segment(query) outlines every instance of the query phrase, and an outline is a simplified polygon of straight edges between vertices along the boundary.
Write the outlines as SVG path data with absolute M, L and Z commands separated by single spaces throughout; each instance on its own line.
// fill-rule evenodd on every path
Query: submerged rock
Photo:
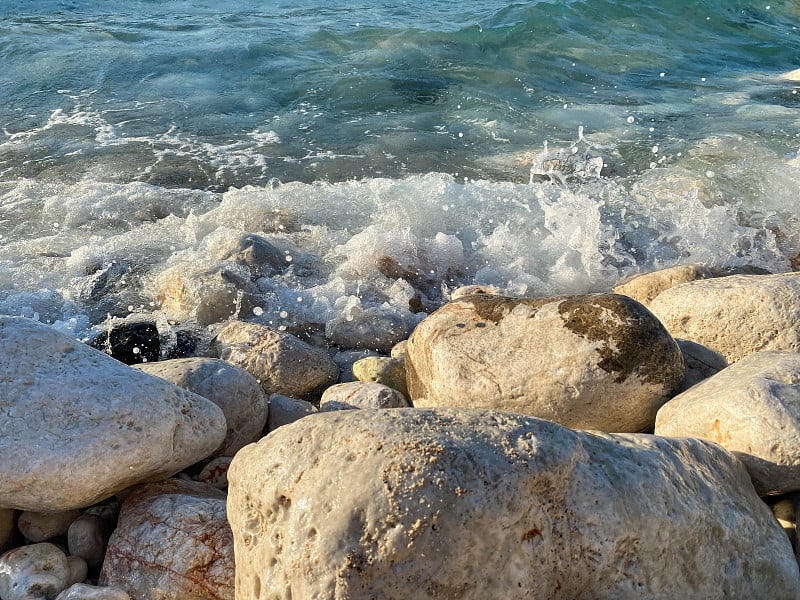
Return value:
M 732 363 L 754 352 L 765 350 L 787 350 L 795 352 L 800 350 L 800 314 L 797 309 L 800 304 L 800 273 L 785 273 L 774 275 L 737 275 L 691 282 L 677 286 L 663 292 L 653 300 L 649 308 L 661 321 L 673 336 L 697 342 L 718 352 Z
M 482 295 L 463 297 L 444 306 L 422 322 L 411 335 L 406 352 L 408 387 L 413 405 L 420 408 L 445 406 L 500 409 L 545 418 L 575 428 L 634 433 L 653 427 L 656 411 L 682 383 L 684 368 L 681 352 L 673 339 L 646 308 L 626 296 L 611 293 L 538 299 Z
M 237 600 L 274 597 L 371 599 L 446 598 L 472 599 L 679 598 L 798 598 L 800 575 L 789 541 L 767 506 L 757 496 L 741 463 L 716 445 L 697 440 L 577 432 L 540 419 L 489 411 L 399 409 L 382 411 L 345 411 L 323 414 L 282 428 L 236 454 L 231 467 L 228 513 L 235 540 Z
M 752 354 L 672 399 L 658 411 L 655 430 L 658 435 L 695 437 L 709 440 L 721 445 L 738 456 L 747 468 L 757 490 L 762 494 L 779 494 L 800 490 L 800 354 L 792 352 L 769 351 Z
M 155 320 L 147 316 L 134 315 L 125 319 L 115 318 L 110 319 L 100 326 L 100 333 L 91 340 L 90 345 L 108 354 L 119 361 L 130 365 L 159 360 L 161 350 L 160 337 Z
M 210 401 L 164 381 L 131 368 L 92 348 L 43 324 L 22 318 L 0 317 L 0 411 L 12 424 L 0 438 L 0 506 L 41 512 L 66 510 L 85 507 L 136 483 L 167 477 L 211 454 L 223 440 L 226 430 L 223 412 Z

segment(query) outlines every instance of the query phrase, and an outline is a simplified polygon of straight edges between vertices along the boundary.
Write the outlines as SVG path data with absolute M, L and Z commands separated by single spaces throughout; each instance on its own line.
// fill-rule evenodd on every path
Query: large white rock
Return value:
M 336 382 L 339 372 L 338 368 L 326 352 L 311 346 L 293 335 L 258 324 L 235 321 L 230 323 L 220 330 L 213 342 L 212 351 L 218 357 L 245 370 L 255 377 L 267 394 L 277 393 L 301 398 Z
M 381 411 L 344 411 L 322 414 L 281 428 L 235 455 L 229 474 L 228 515 L 234 535 L 237 600 L 270 598 L 410 599 L 546 598 L 550 600 L 642 598 L 800 598 L 800 575 L 789 540 L 767 506 L 757 496 L 741 463 L 716 445 L 694 439 L 671 439 L 639 434 L 618 435 L 577 432 L 543 420 L 492 411 L 398 409 Z
M 656 434 L 668 436 L 687 436 L 705 439 L 718 443 L 738 456 L 748 469 L 758 491 L 764 495 L 800 491 L 800 353 L 779 351 L 766 351 L 752 354 L 675 397 L 661 408 L 656 419 Z
M 130 600 L 130 596 L 125 592 L 119 588 L 102 586 L 94 586 L 82 583 L 76 583 L 65 590 L 58 595 L 54 600 Z
M 224 416 L 218 407 L 204 398 L 122 364 L 103 353 L 36 321 L 12 317 L 0 317 L 0 414 L 4 415 L 0 428 L 0 506 L 43 512 L 65 510 L 89 506 L 135 483 L 162 479 L 208 456 L 220 445 L 226 433 Z
M 677 390 L 683 380 L 684 368 L 681 352 L 673 339 L 646 308 L 629 297 L 612 294 L 591 295 L 533 299 L 485 295 L 464 296 L 447 304 L 420 323 L 409 339 L 406 349 L 406 369 L 410 399 L 416 408 L 444 406 L 505 410 L 548 419 L 575 428 L 634 433 L 652 428 L 657 409 Z
M 110 540 L 100 576 L 100 583 L 124 589 L 135 600 L 233 600 L 234 571 L 232 534 L 226 518 L 225 494 L 205 484 L 177 480 L 173 479 L 140 487 L 128 496 L 122 506 L 118 525 Z
M 244 370 L 219 359 L 196 357 L 192 358 L 176 359 L 138 365 L 135 368 L 168 381 L 210 400 L 222 409 L 227 423 L 227 434 L 219 448 L 214 452 L 213 456 L 232 456 L 243 446 L 259 439 L 267 421 L 268 401 L 257 380 Z
M 800 273 L 785 273 L 774 275 L 737 275 L 697 281 L 676 286 L 662 292 L 651 303 L 649 308 L 661 321 L 673 336 L 697 342 L 719 352 L 732 364 L 751 353 L 763 350 L 781 350 L 800 351 L 800 312 L 796 309 L 800 303 Z

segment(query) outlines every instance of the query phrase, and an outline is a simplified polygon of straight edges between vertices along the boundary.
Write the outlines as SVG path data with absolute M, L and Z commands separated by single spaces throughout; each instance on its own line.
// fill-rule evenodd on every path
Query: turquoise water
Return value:
M 225 235 L 257 233 L 310 258 L 313 270 L 294 268 L 259 282 L 264 319 L 287 312 L 285 319 L 328 323 L 346 300 L 385 309 L 414 322 L 395 287 L 403 277 L 388 276 L 375 266 L 383 254 L 429 274 L 424 284 L 410 282 L 431 309 L 456 285 L 476 282 L 527 295 L 608 289 L 619 277 L 684 261 L 721 266 L 752 264 L 780 272 L 800 250 L 797 191 L 800 180 L 797 82 L 782 75 L 800 67 L 800 6 L 796 2 L 680 1 L 385 2 L 103 1 L 2 1 L 0 8 L 0 310 L 88 328 L 104 314 L 159 311 L 158 275 L 176 265 L 212 268 L 203 244 Z M 110 264 L 125 265 L 102 301 L 80 292 Z M 287 306 L 285 298 L 301 294 L 307 307 Z

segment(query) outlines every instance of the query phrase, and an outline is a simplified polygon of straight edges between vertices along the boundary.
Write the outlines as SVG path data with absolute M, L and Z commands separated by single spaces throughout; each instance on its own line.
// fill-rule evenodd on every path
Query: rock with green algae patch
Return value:
M 684 374 L 683 356 L 675 340 L 645 307 L 627 296 L 612 294 L 593 294 L 547 298 L 518 298 L 493 295 L 472 295 L 453 300 L 421 322 L 409 339 L 406 351 L 407 384 L 413 405 L 420 408 L 445 406 L 505 410 L 548 419 L 570 427 L 617 432 L 638 432 L 652 428 L 657 410 L 680 388 Z

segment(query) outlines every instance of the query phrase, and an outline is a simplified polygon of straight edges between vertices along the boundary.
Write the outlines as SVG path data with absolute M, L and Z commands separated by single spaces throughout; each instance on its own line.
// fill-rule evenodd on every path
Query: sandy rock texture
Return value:
M 789 540 L 767 506 L 758 497 L 741 462 L 717 446 L 700 440 L 576 432 L 544 420 L 493 411 L 399 409 L 383 411 L 344 411 L 324 414 L 286 426 L 236 454 L 229 473 L 228 515 L 234 535 L 237 600 L 272 598 L 400 599 L 581 598 L 799 598 L 800 575 Z
M 765 350 L 781 350 L 800 351 L 800 312 L 796 309 L 800 302 L 800 273 L 785 273 L 773 275 L 737 275 L 697 281 L 680 285 L 664 291 L 653 300 L 649 308 L 661 321 L 673 336 L 700 343 L 722 354 L 730 364 L 754 352 Z
M 226 518 L 225 494 L 204 484 L 173 479 L 143 486 L 132 493 L 122 505 L 118 527 L 111 536 L 99 583 L 124 589 L 135 600 L 233 600 L 234 565 L 232 534 Z
M 673 339 L 647 309 L 627 296 L 612 294 L 591 295 L 533 299 L 485 295 L 466 296 L 445 305 L 420 323 L 409 339 L 406 351 L 407 387 L 415 408 L 444 406 L 506 410 L 548 419 L 575 428 L 635 433 L 652 427 L 657 409 L 677 390 L 683 380 L 684 368 L 681 352 Z
M 213 456 L 231 456 L 243 446 L 259 439 L 267 419 L 268 401 L 257 380 L 244 370 L 218 359 L 198 357 L 192 358 L 176 359 L 138 365 L 134 367 L 206 398 L 220 407 L 224 414 L 227 425 L 227 433 L 220 447 L 214 452 Z
M 66 510 L 85 507 L 139 482 L 163 479 L 210 455 L 223 440 L 226 430 L 225 420 L 221 410 L 210 401 L 164 381 L 133 369 L 43 324 L 23 318 L 0 317 L 0 413 L 6 415 L 0 429 L 0 506 L 41 512 Z
M 711 270 L 706 267 L 698 265 L 680 265 L 672 267 L 638 275 L 620 283 L 613 288 L 614 293 L 623 294 L 632 298 L 647 306 L 657 296 L 664 291 L 680 284 L 702 279 L 707 279 L 713 277 Z
M 406 397 L 408 397 L 408 393 L 406 377 L 405 362 L 404 358 L 397 358 L 377 356 L 375 357 L 366 357 L 357 361 L 353 365 L 353 375 L 359 381 L 373 381 L 390 387 L 398 391 Z
M 800 354 L 792 352 L 768 351 L 752 354 L 674 398 L 662 407 L 657 415 L 655 432 L 659 435 L 696 437 L 709 440 L 721 445 L 738 456 L 747 468 L 758 491 L 762 494 L 775 494 L 800 491 Z
M 326 389 L 320 400 L 320 410 L 324 412 L 335 410 L 360 409 L 368 409 L 372 408 L 379 409 L 409 407 L 407 399 L 397 390 L 388 386 L 372 381 L 363 382 L 357 381 L 337 384 Z
M 335 383 L 339 374 L 338 368 L 326 352 L 313 347 L 292 335 L 256 323 L 232 322 L 221 329 L 213 342 L 211 352 L 217 357 L 245 370 L 257 379 L 266 394 L 276 393 L 301 398 Z

